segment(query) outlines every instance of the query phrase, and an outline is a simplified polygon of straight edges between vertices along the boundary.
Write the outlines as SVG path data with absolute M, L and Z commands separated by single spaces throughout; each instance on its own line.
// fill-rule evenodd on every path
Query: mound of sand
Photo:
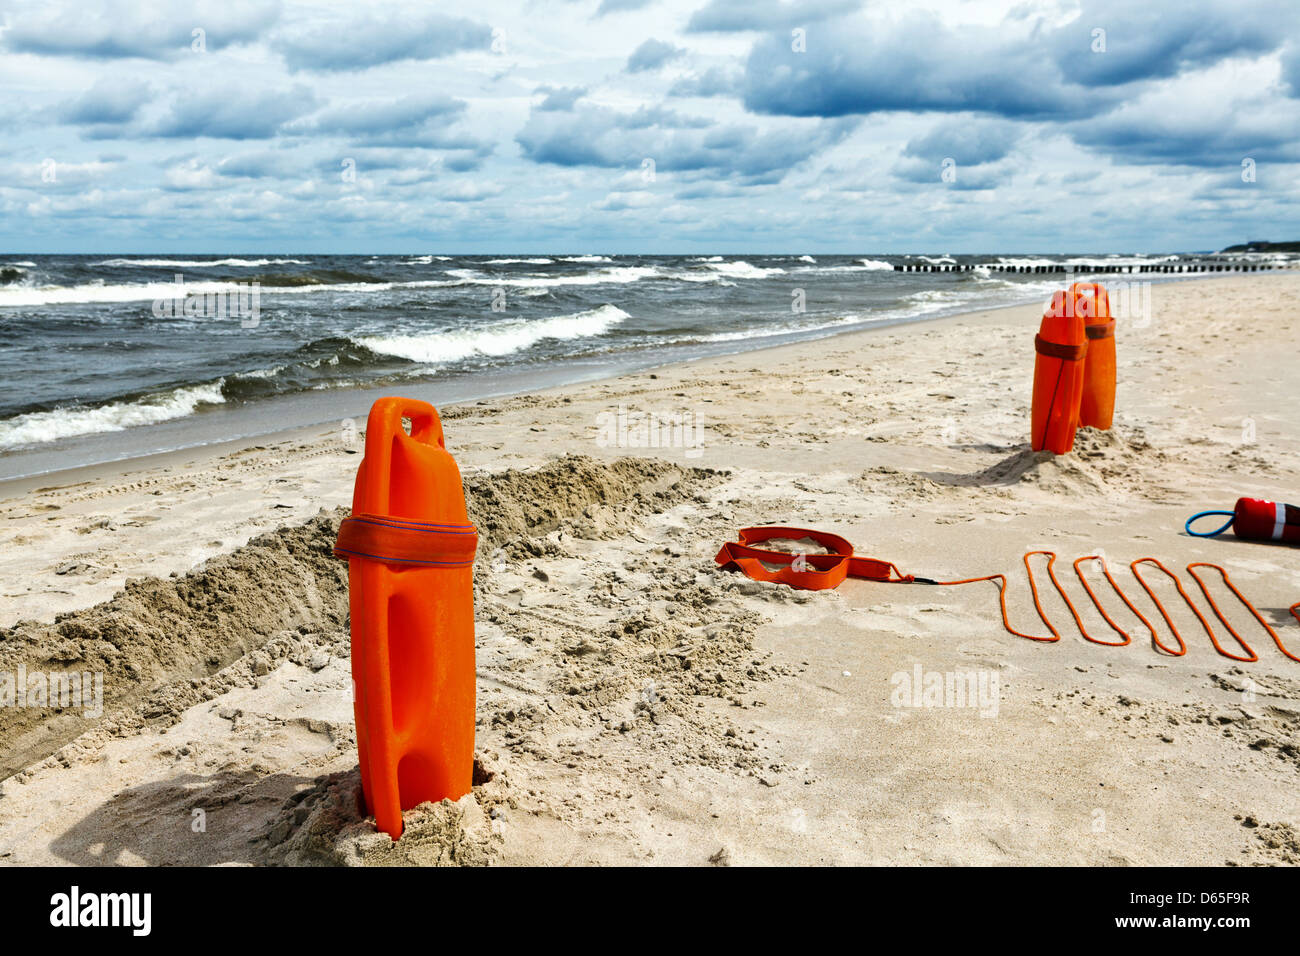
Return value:
M 1104 432 L 1091 428 L 1079 428 L 1072 453 L 1059 456 L 1047 451 L 1034 451 L 1026 444 L 1004 451 L 1004 457 L 977 471 L 966 473 L 936 472 L 905 473 L 879 467 L 863 474 L 860 482 L 895 476 L 895 483 L 910 495 L 925 498 L 945 496 L 954 488 L 1005 496 L 1005 491 L 1015 486 L 1044 492 L 1052 496 L 1089 497 L 1120 493 L 1157 500 L 1168 494 L 1169 489 L 1148 479 L 1140 480 L 1134 476 L 1159 469 L 1169 456 L 1149 445 L 1141 429 L 1118 426 Z
M 148 720 L 174 708 L 144 705 L 145 698 L 175 681 L 196 682 L 259 650 L 276 635 L 345 631 L 347 610 L 346 565 L 330 556 L 341 512 L 256 538 L 241 550 L 217 558 L 183 577 L 133 579 L 111 600 L 82 611 L 59 615 L 52 624 L 25 620 L 0 631 L 0 672 L 103 673 L 103 716 L 119 721 L 133 712 Z M 0 707 L 0 777 L 7 776 L 33 760 L 50 753 L 89 729 L 85 708 Z
M 480 758 L 475 761 L 473 791 L 457 801 L 427 802 L 403 813 L 403 835 L 396 841 L 376 830 L 373 819 L 365 811 L 359 769 L 327 774 L 293 796 L 256 840 L 270 862 L 295 866 L 486 866 L 499 851 L 500 838 L 491 825 L 491 815 L 507 800 L 501 775 Z
M 142 764 L 135 775 L 119 769 L 109 802 L 54 839 L 51 849 L 66 860 L 97 863 L 134 855 L 153 863 L 216 862 L 346 865 L 487 864 L 499 846 L 501 819 L 514 803 L 508 776 L 481 753 L 472 794 L 407 812 L 405 835 L 394 844 L 361 809 L 350 707 L 340 693 L 348 650 L 346 565 L 330 555 L 342 509 L 266 535 L 183 576 L 135 580 L 109 601 L 44 624 L 26 620 L 0 634 L 0 668 L 103 670 L 105 710 L 99 718 L 32 707 L 0 710 L 0 734 L 8 772 L 29 798 L 65 786 L 47 774 L 95 765 L 124 738 L 160 738 L 118 762 Z M 535 470 L 469 475 L 465 482 L 469 512 L 483 534 L 476 578 L 480 682 L 479 743 L 536 767 L 563 766 L 601 741 L 638 741 L 650 757 L 762 773 L 758 745 L 700 706 L 702 698 L 741 708 L 746 687 L 775 673 L 752 650 L 751 634 L 762 618 L 735 605 L 739 592 L 730 576 L 700 575 L 682 547 L 683 531 L 670 515 L 723 479 L 720 473 L 638 458 L 600 462 L 572 455 Z M 134 817 L 186 821 L 197 811 L 217 816 L 237 808 L 236 818 L 224 816 L 222 841 L 132 839 L 119 829 Z M 325 717 L 293 716 L 275 709 L 327 694 Z M 524 607 L 522 583 L 555 596 Z M 606 541 L 616 537 L 630 550 L 609 556 Z M 313 779 L 298 775 L 313 765 L 331 768 Z M 163 742 L 169 727 L 185 735 L 175 744 Z M 657 548 L 641 546 L 646 534 L 663 540 Z M 207 739 L 213 728 L 232 737 L 229 741 Z M 278 696 L 262 692 L 279 680 Z

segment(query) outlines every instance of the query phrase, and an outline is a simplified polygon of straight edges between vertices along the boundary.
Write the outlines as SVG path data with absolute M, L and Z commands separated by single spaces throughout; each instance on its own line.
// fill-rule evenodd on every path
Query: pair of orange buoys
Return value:
M 1113 419 L 1116 383 L 1115 322 L 1110 313 L 1108 295 L 1103 286 L 1093 283 L 1074 283 L 1069 289 L 1055 293 L 1035 339 L 1036 356 L 1033 389 L 1031 446 L 1034 451 L 1047 449 L 1058 455 L 1071 452 L 1079 425 L 1109 430 Z
M 343 521 L 333 553 L 348 559 L 355 715 L 363 793 L 378 829 L 397 839 L 402 833 L 402 811 L 426 801 L 456 800 L 472 787 L 475 714 L 475 659 L 472 578 L 477 532 L 469 522 L 459 469 L 445 447 L 440 419 L 432 404 L 398 398 L 381 398 L 371 408 L 365 438 L 365 453 L 356 477 L 352 516 Z

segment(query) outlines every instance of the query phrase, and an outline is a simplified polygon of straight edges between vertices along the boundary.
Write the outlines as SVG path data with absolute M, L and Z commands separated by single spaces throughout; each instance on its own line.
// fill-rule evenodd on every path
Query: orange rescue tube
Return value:
M 1107 292 L 1103 286 L 1093 283 L 1076 283 L 1069 288 L 1074 297 L 1076 311 L 1083 313 L 1088 344 L 1083 366 L 1083 389 L 1080 407 L 1080 425 L 1106 430 L 1112 426 L 1116 388 L 1116 366 L 1115 319 L 1111 316 Z
M 1050 306 L 1043 316 L 1039 332 L 1035 340 L 1036 353 L 1031 420 L 1032 427 L 1031 448 L 1036 451 L 1047 449 L 1056 454 L 1067 454 L 1073 446 L 1084 382 L 1083 363 L 1087 348 L 1083 317 L 1076 313 L 1075 296 L 1072 289 L 1055 293 Z
M 378 829 L 397 839 L 402 831 L 402 812 L 425 801 L 456 800 L 472 787 L 475 710 L 475 660 L 472 567 L 478 534 L 469 522 L 459 469 L 445 447 L 440 419 L 432 404 L 389 396 L 376 401 L 368 417 L 364 456 L 356 477 L 352 516 L 343 522 L 334 553 L 349 560 L 354 707 L 363 792 Z M 403 418 L 410 419 L 410 435 L 403 428 Z

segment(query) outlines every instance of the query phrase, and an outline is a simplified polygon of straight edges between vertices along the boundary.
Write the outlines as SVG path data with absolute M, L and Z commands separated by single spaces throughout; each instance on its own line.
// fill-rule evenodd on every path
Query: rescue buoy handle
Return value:
M 445 447 L 445 440 L 440 418 L 434 406 L 424 401 L 398 397 L 380 399 L 375 403 L 374 410 L 388 419 L 391 424 L 391 434 L 403 434 L 402 419 L 408 419 L 411 424 L 410 438 L 416 441 Z
M 1235 511 L 1207 510 L 1198 513 L 1186 520 L 1185 531 L 1192 536 L 1205 538 L 1214 537 L 1223 533 L 1231 528 L 1235 519 Z M 1208 532 L 1200 532 L 1193 530 L 1192 526 L 1196 521 L 1209 516 L 1224 516 L 1228 516 L 1228 521 L 1216 530 Z

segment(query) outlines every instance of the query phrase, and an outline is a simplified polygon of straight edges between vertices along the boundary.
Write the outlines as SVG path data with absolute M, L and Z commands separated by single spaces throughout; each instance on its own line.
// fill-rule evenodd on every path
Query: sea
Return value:
M 1001 270 L 1089 261 L 1108 271 L 1202 258 L 1195 254 L 1127 255 L 622 255 L 578 254 L 536 255 L 0 255 L 0 480 L 358 417 L 381 394 L 399 393 L 445 405 L 601 378 L 687 359 L 737 352 L 987 308 L 1046 300 L 1062 283 L 1062 276 Z M 898 266 L 962 266 L 962 272 L 897 271 Z M 1300 260 L 1300 256 L 1242 254 L 1249 262 Z

